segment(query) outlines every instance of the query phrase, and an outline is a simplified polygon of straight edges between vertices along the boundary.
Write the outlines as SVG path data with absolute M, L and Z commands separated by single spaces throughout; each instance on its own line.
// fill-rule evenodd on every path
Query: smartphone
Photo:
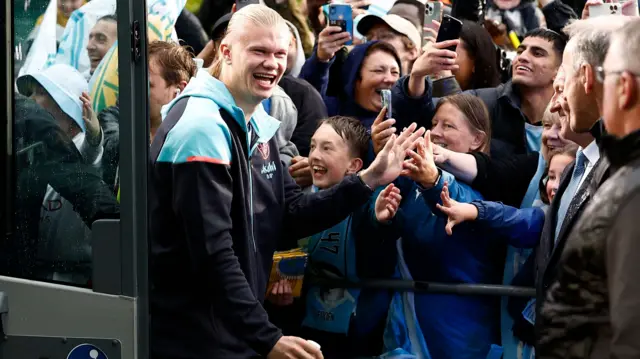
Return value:
M 386 119 L 392 118 L 392 99 L 391 90 L 387 89 L 383 89 L 382 91 L 381 89 L 381 101 L 383 108 L 386 107 L 387 109 L 386 115 Z
M 448 15 L 444 15 L 439 32 L 437 37 L 436 42 L 459 39 L 463 24 L 460 20 Z M 456 46 L 452 46 L 446 49 L 453 51 L 456 51 Z
M 341 27 L 343 32 L 348 32 L 353 38 L 353 27 L 352 10 L 351 5 L 347 4 L 329 4 L 329 14 L 328 18 L 330 26 L 337 26 Z M 349 40 L 345 45 L 352 45 L 352 40 Z
M 604 3 L 606 4 L 593 5 L 589 7 L 589 17 L 597 17 L 611 15 L 622 15 L 622 3 Z
M 239 10 L 244 7 L 251 4 L 258 4 L 261 2 L 258 0 L 235 0 L 236 6 L 236 11 Z
M 427 1 L 425 9 L 425 14 L 424 27 L 427 28 L 435 29 L 435 24 L 434 26 L 433 21 L 442 22 L 443 10 L 443 3 L 440 1 Z

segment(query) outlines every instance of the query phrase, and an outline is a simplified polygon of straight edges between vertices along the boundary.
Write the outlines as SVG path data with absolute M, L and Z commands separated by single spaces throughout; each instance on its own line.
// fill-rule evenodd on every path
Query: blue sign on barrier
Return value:
M 66 359 L 108 359 L 104 352 L 97 347 L 93 345 L 89 344 L 80 344 L 71 350 L 68 355 Z

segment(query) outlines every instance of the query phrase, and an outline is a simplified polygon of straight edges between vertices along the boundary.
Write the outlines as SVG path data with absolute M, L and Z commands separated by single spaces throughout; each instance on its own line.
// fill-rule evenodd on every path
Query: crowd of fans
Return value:
M 197 15 L 183 9 L 174 26 L 179 41 L 153 41 L 148 44 L 149 98 L 149 208 L 151 344 L 152 358 L 455 358 L 640 358 L 640 283 L 632 278 L 640 262 L 640 228 L 634 222 L 640 210 L 640 23 L 637 0 L 616 2 L 622 13 L 597 17 L 589 13 L 603 1 L 526 0 L 444 1 L 443 12 L 464 21 L 459 39 L 435 42 L 440 23 L 424 24 L 425 3 L 418 0 L 397 0 L 382 17 L 367 10 L 375 1 L 344 1 L 353 7 L 354 34 L 327 24 L 325 0 L 267 1 L 237 9 L 234 3 L 204 0 Z M 95 112 L 89 82 L 117 42 L 117 17 L 113 14 L 98 18 L 88 36 L 89 70 L 58 63 L 16 78 L 14 135 L 16 150 L 15 232 L 2 248 L 3 274 L 84 286 L 91 286 L 91 225 L 97 219 L 119 217 L 120 179 L 119 103 Z M 504 285 L 535 288 L 535 298 L 440 293 L 356 285 L 367 280 Z M 268 285 L 274 252 L 301 248 L 308 258 L 300 297 L 294 295 L 293 277 Z M 59 0 L 57 26 L 63 28 L 74 11 L 91 2 Z M 392 106 L 385 106 L 380 95 L 390 90 Z

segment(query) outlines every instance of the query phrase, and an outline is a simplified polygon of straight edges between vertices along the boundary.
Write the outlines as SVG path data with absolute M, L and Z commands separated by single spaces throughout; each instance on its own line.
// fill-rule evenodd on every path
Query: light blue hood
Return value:
M 207 69 L 201 69 L 189 82 L 184 91 L 168 104 L 162 107 L 161 113 L 163 120 L 174 105 L 182 98 L 187 97 L 206 98 L 212 100 L 215 105 L 210 108 L 203 108 L 202 111 L 216 111 L 222 109 L 231 114 L 236 121 L 246 132 L 247 130 L 244 113 L 242 109 L 236 106 L 236 102 L 227 88 L 222 82 L 210 75 Z M 266 142 L 273 137 L 280 125 L 281 122 L 267 114 L 261 103 L 251 118 L 251 122 L 256 131 L 261 143 Z

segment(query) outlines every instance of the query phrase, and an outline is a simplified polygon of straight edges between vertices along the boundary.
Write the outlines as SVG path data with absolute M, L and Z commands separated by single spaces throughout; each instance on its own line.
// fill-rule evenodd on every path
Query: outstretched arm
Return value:
M 318 232 L 334 225 L 365 204 L 376 188 L 390 183 L 400 175 L 405 152 L 414 146 L 416 141 L 425 133 L 423 128 L 416 131 L 417 124 L 412 124 L 398 136 L 393 135 L 373 162 L 370 167 L 355 175 L 348 176 L 340 183 L 329 189 L 311 194 L 302 194 L 299 188 L 293 181 L 288 173 L 284 173 L 285 181 L 285 192 L 287 235 L 287 240 L 295 240 Z
M 534 248 L 539 241 L 544 223 L 544 212 L 539 208 L 531 208 L 519 209 L 495 202 L 481 201 L 474 201 L 470 203 L 461 203 L 450 198 L 446 186 L 441 193 L 443 205 L 437 204 L 437 208 L 448 217 L 446 232 L 451 235 L 454 226 L 467 221 L 475 221 L 477 225 L 484 227 L 499 236 L 506 237 L 509 245 L 519 248 Z

